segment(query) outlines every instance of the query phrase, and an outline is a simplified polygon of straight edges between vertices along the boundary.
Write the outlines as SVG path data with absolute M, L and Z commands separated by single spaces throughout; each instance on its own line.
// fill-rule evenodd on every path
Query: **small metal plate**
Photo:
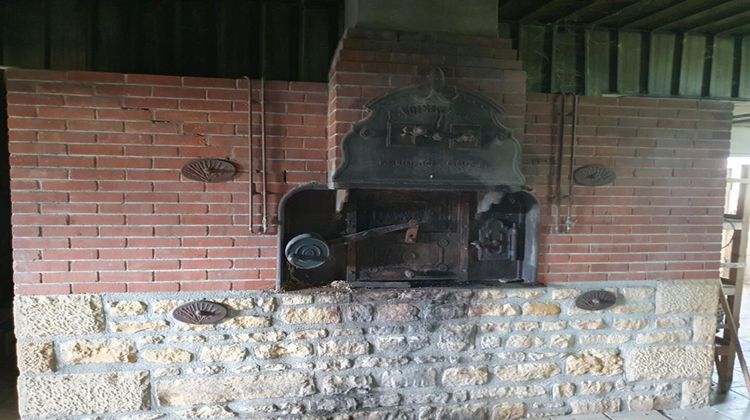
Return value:
M 182 169 L 182 174 L 187 178 L 198 181 L 205 182 L 222 182 L 230 180 L 236 174 L 237 169 L 233 163 L 227 160 L 219 159 L 198 159 L 187 163 Z
M 192 324 L 216 324 L 227 316 L 227 309 L 222 305 L 215 302 L 207 301 L 194 301 L 182 305 L 176 308 L 172 314 L 175 319 L 182 322 Z
M 611 168 L 601 165 L 586 165 L 575 170 L 574 175 L 574 180 L 577 184 L 585 186 L 601 186 L 612 183 L 616 179 L 616 175 Z
M 605 309 L 614 305 L 616 301 L 616 295 L 608 291 L 602 290 L 594 290 L 585 292 L 577 297 L 574 304 L 580 309 L 593 311 Z
M 326 262 L 330 255 L 330 247 L 321 237 L 313 233 L 304 233 L 296 236 L 289 241 L 285 248 L 285 256 L 288 262 L 293 266 L 300 269 L 312 269 L 320 267 Z

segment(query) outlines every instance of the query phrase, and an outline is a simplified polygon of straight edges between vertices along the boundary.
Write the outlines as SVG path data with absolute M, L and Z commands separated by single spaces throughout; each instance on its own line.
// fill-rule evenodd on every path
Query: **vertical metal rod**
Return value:
M 267 188 L 266 153 L 265 121 L 265 84 L 264 77 L 261 77 L 260 99 L 261 113 L 260 117 L 261 129 L 261 150 L 262 188 L 262 233 L 267 233 L 268 229 L 267 204 Z
M 566 94 L 561 92 L 561 108 L 559 113 L 560 117 L 560 125 L 558 135 L 557 165 L 556 188 L 556 201 L 558 206 L 561 204 L 562 198 L 562 172 L 563 168 L 564 146 L 565 111 L 566 105 Z M 557 215 L 554 220 L 556 233 L 560 233 L 560 222 L 559 218 L 560 212 L 558 207 Z
M 247 95 L 248 117 L 247 121 L 248 131 L 248 151 L 249 155 L 248 162 L 248 192 L 249 196 L 248 198 L 249 202 L 248 209 L 248 227 L 250 235 L 254 233 L 253 225 L 254 207 L 254 203 L 253 174 L 254 170 L 253 155 L 253 143 L 252 138 L 253 134 L 252 125 L 252 84 L 250 79 L 247 75 L 243 77 L 247 82 Z
M 571 123 L 572 127 L 571 134 L 571 145 L 569 166 L 568 179 L 568 189 L 567 204 L 568 210 L 565 224 L 566 232 L 570 231 L 574 223 L 574 220 L 572 216 L 572 210 L 574 201 L 573 192 L 573 181 L 574 167 L 576 148 L 576 143 L 577 131 L 576 133 L 577 118 L 578 96 L 575 94 L 572 95 L 573 101 L 573 106 L 571 116 Z

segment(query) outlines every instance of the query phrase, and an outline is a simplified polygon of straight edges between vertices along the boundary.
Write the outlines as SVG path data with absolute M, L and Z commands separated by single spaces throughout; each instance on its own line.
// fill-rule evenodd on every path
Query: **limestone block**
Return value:
M 152 303 L 152 308 L 154 313 L 159 314 L 171 313 L 174 309 L 183 304 L 187 302 L 183 300 L 176 300 L 170 299 L 168 300 L 157 300 Z
M 602 413 L 607 412 L 619 412 L 621 409 L 621 399 L 599 399 L 597 400 L 581 400 L 571 401 L 570 405 L 572 409 L 572 414 L 576 415 L 577 414 Z
M 153 332 L 164 331 L 169 329 L 169 322 L 164 320 L 157 321 L 144 321 L 122 322 L 114 324 L 114 329 L 116 332 L 129 333 L 134 333 L 144 331 L 155 331 Z
M 351 322 L 372 322 L 374 314 L 374 309 L 373 305 L 361 304 L 354 304 L 346 307 L 345 314 L 347 320 Z
M 654 396 L 640 395 L 642 396 L 630 396 L 628 400 L 628 409 L 631 411 L 650 411 L 654 410 L 655 406 L 655 400 Z
M 228 308 L 237 311 L 248 310 L 256 307 L 254 298 L 246 297 L 248 298 L 227 298 L 216 300 L 217 303 L 219 303 Z
M 529 321 L 526 321 L 522 322 L 517 322 L 513 324 L 513 327 L 515 331 L 526 331 L 526 332 L 538 330 L 540 327 L 540 323 L 536 322 Z
M 239 341 L 260 342 L 273 342 L 282 340 L 288 336 L 286 332 L 282 331 L 270 330 L 272 331 L 259 332 L 255 333 L 243 334 L 237 334 L 231 335 L 234 339 Z
M 574 342 L 574 337 L 571 335 L 550 335 L 549 347 L 557 349 L 566 349 L 572 347 Z
M 578 337 L 579 343 L 583 345 L 592 345 L 615 344 L 621 344 L 630 341 L 630 336 L 621 334 L 596 334 L 594 335 L 583 335 Z
M 349 336 L 362 335 L 364 331 L 360 328 L 341 328 L 339 329 L 331 329 L 330 333 L 332 337 Z
M 649 303 L 640 303 L 638 304 L 633 304 L 615 305 L 609 309 L 610 312 L 616 314 L 637 314 L 650 313 L 654 312 L 654 306 Z
M 200 352 L 199 359 L 203 362 L 238 362 L 244 360 L 247 352 L 244 346 L 236 344 L 234 345 L 224 345 L 207 347 L 203 347 Z
M 61 296 L 16 296 L 14 302 L 15 335 L 19 338 L 32 338 L 62 336 L 78 336 L 98 333 L 104 331 L 104 316 L 101 298 L 96 295 L 63 295 Z
M 480 325 L 480 331 L 484 333 L 506 333 L 511 331 L 511 324 L 507 322 L 490 322 L 488 323 L 484 323 Z
M 116 339 L 110 339 L 106 340 L 78 340 L 63 342 L 61 345 L 61 358 L 65 364 L 109 363 L 126 363 L 135 362 L 136 358 L 136 352 L 134 343 L 130 340 Z
M 554 316 L 559 315 L 561 311 L 559 304 L 553 303 L 531 302 L 523 303 L 522 310 L 523 315 L 530 316 Z
M 681 345 L 679 346 L 652 346 L 644 348 L 633 348 L 626 355 L 625 372 L 628 380 L 690 379 L 695 378 L 710 377 L 713 365 L 713 345 Z
M 318 383 L 320 392 L 327 395 L 338 394 L 344 394 L 352 392 L 361 393 L 371 391 L 373 382 L 371 375 L 333 375 L 331 376 L 325 376 L 318 379 Z
M 339 323 L 341 320 L 341 316 L 337 307 L 307 307 L 303 308 L 284 308 L 281 312 L 281 319 L 288 324 L 328 324 Z
M 469 307 L 468 316 L 470 317 L 493 316 L 516 316 L 521 314 L 521 311 L 517 304 L 479 304 L 477 305 L 473 305 Z
M 543 331 L 556 331 L 565 329 L 567 326 L 567 321 L 556 321 L 552 322 L 542 322 L 541 327 Z
M 491 335 L 493 336 L 482 336 L 480 339 L 480 348 L 487 350 L 500 348 L 502 343 L 502 337 Z
M 538 299 L 542 297 L 546 294 L 546 289 L 542 288 L 536 289 L 511 289 L 507 290 L 507 297 L 510 298 L 535 299 Z
M 178 348 L 161 348 L 159 349 L 149 349 L 140 352 L 140 358 L 146 362 L 164 364 L 187 363 L 191 361 L 192 355 L 189 351 Z
M 601 319 L 586 319 L 584 320 L 574 320 L 570 321 L 570 326 L 575 329 L 582 330 L 591 330 L 600 329 L 605 327 L 605 322 Z
M 316 390 L 312 377 L 308 374 L 297 372 L 287 372 L 276 374 L 208 377 L 161 380 L 156 383 L 156 396 L 161 405 L 171 406 L 224 403 L 236 400 L 248 400 L 266 398 L 282 398 L 302 397 L 314 394 Z
M 269 318 L 260 316 L 236 316 L 229 318 L 217 325 L 221 328 L 226 329 L 249 329 L 270 327 L 271 321 Z
M 335 359 L 324 361 L 319 361 L 315 363 L 313 369 L 317 371 L 322 371 L 343 370 L 351 368 L 353 364 L 351 360 L 343 358 L 341 359 Z
M 109 302 L 109 312 L 111 316 L 118 317 L 126 317 L 142 315 L 146 310 L 146 304 L 142 302 L 138 301 L 120 301 L 116 302 Z
M 176 367 L 171 367 L 173 368 L 161 368 L 155 369 L 151 371 L 151 375 L 154 377 L 159 377 L 176 376 L 180 374 L 181 373 L 181 369 Z
M 369 342 L 362 340 L 330 340 L 317 343 L 317 352 L 319 356 L 344 356 L 363 355 L 369 353 Z
M 648 326 L 648 319 L 618 319 L 613 322 L 613 327 L 618 330 L 640 330 Z
M 592 375 L 601 375 L 605 376 L 622 374 L 623 359 L 619 354 L 619 350 L 607 349 L 589 349 L 569 356 L 566 360 L 566 374 L 575 376 L 591 374 Z
M 709 401 L 711 392 L 711 384 L 710 380 L 707 379 L 703 380 L 687 380 L 682 383 L 681 391 L 681 403 L 680 407 L 684 409 L 695 409 L 704 407 L 709 405 Z
M 550 363 L 529 363 L 525 364 L 521 364 L 505 366 L 499 366 L 495 368 L 495 374 L 500 380 L 507 381 L 512 381 L 516 382 L 521 381 L 527 381 L 539 379 L 544 379 L 560 374 L 560 369 L 556 364 Z
M 413 305 L 407 304 L 385 304 L 378 307 L 376 318 L 378 321 L 389 322 L 406 322 L 413 321 L 418 319 L 419 309 Z
M 261 345 L 255 348 L 254 351 L 256 357 L 262 359 L 273 359 L 293 357 L 304 357 L 312 354 L 312 346 L 308 344 L 290 343 L 277 343 L 279 344 Z
M 59 417 L 90 414 L 101 414 L 147 410 L 150 406 L 148 372 L 115 372 L 110 373 L 52 375 L 34 376 L 21 376 L 18 383 L 19 399 L 19 412 L 22 416 L 37 417 Z
M 581 294 L 581 292 L 579 289 L 567 288 L 552 288 L 550 294 L 552 299 L 554 300 L 569 299 L 574 298 Z
M 313 303 L 313 296 L 308 294 L 288 294 L 280 297 L 282 305 L 294 305 L 309 304 Z
M 17 343 L 17 361 L 20 373 L 45 373 L 55 371 L 55 360 L 53 342 L 41 342 L 39 343 Z
M 677 313 L 716 313 L 718 305 L 718 281 L 686 281 L 661 281 L 658 283 L 656 296 L 656 313 L 660 314 Z
M 524 417 L 526 409 L 525 404 L 521 403 L 502 403 L 494 406 L 492 410 L 491 420 L 513 420 L 518 419 Z
M 469 348 L 474 341 L 475 326 L 470 324 L 441 324 L 437 330 L 438 336 L 437 347 L 441 350 L 447 352 L 459 352 Z
M 322 338 L 326 337 L 328 335 L 328 331 L 324 329 L 309 329 L 307 330 L 295 331 L 289 333 L 288 338 L 291 340 L 304 340 Z
M 136 337 L 136 342 L 140 348 L 142 346 L 157 344 L 160 344 L 164 342 L 165 337 L 161 335 L 144 335 Z M 171 340 L 177 340 L 173 337 L 170 337 Z
M 530 361 L 548 360 L 555 359 L 560 359 L 567 355 L 566 353 L 546 352 L 541 353 L 537 352 L 531 352 L 527 354 L 527 359 Z
M 654 294 L 654 288 L 650 287 L 627 287 L 620 290 L 624 298 L 629 301 L 640 300 L 646 300 L 651 298 Z
M 236 417 L 236 413 L 235 413 L 225 406 L 203 406 L 201 407 L 196 407 L 185 410 L 180 410 L 176 412 L 176 416 L 183 418 L 198 418 L 207 419 Z
M 659 332 L 639 334 L 636 338 L 636 343 L 639 344 L 671 343 L 685 341 L 690 339 L 690 332 L 686 331 L 671 331 L 669 332 Z
M 507 295 L 504 291 L 500 290 L 479 290 L 476 295 L 476 300 L 496 300 L 503 299 L 507 297 Z
M 454 368 L 449 368 L 444 371 L 442 375 L 442 382 L 444 386 L 459 386 L 482 385 L 488 382 L 489 378 L 489 373 L 486 367 L 477 368 L 475 367 L 458 367 Z
M 688 321 L 685 317 L 671 316 L 663 316 L 656 319 L 656 328 L 679 328 L 688 326 Z
M 695 316 L 693 320 L 693 341 L 701 343 L 713 343 L 716 334 L 717 322 L 717 318 L 714 316 Z
M 553 385 L 552 390 L 552 394 L 554 399 L 565 399 L 571 397 L 575 394 L 576 386 L 574 383 L 563 383 L 561 384 L 557 384 Z
M 537 336 L 523 335 L 513 335 L 508 337 L 506 341 L 506 347 L 512 349 L 527 349 L 533 347 L 539 347 L 543 345 L 543 339 Z
M 427 387 L 434 387 L 437 383 L 437 370 L 434 368 L 426 368 L 428 369 L 414 371 L 390 370 L 382 371 L 380 383 L 382 387 L 391 388 Z
M 589 395 L 606 394 L 612 391 L 615 385 L 611 382 L 593 381 L 584 381 L 580 383 L 580 394 L 585 395 Z
M 203 335 L 177 335 L 175 336 L 171 336 L 167 337 L 167 343 L 204 343 L 208 341 L 207 337 Z

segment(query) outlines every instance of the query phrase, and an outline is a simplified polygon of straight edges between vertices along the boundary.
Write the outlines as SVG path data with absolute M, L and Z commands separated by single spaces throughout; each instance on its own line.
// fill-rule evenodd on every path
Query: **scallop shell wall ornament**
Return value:
M 217 302 L 205 301 L 196 301 L 187 303 L 175 308 L 172 314 L 175 319 L 182 322 L 192 324 L 216 324 L 227 316 L 227 309 L 222 305 Z
M 593 311 L 606 309 L 612 306 L 616 303 L 616 296 L 614 293 L 604 290 L 591 290 L 583 293 L 576 298 L 575 305 L 580 309 Z
M 184 165 L 181 172 L 186 178 L 203 182 L 223 182 L 231 180 L 237 171 L 236 167 L 231 161 L 222 159 L 212 159 L 206 158 L 191 161 Z

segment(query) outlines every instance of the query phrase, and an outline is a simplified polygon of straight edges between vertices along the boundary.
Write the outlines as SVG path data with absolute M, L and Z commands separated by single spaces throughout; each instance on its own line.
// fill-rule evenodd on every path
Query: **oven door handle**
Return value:
M 363 240 L 384 235 L 390 233 L 402 230 L 418 229 L 419 225 L 417 221 L 413 219 L 406 223 L 384 226 L 365 230 L 358 232 L 342 236 L 338 238 L 326 241 L 332 247 L 349 244 Z M 413 244 L 416 234 L 415 230 L 412 235 L 407 235 L 407 241 L 411 238 Z

